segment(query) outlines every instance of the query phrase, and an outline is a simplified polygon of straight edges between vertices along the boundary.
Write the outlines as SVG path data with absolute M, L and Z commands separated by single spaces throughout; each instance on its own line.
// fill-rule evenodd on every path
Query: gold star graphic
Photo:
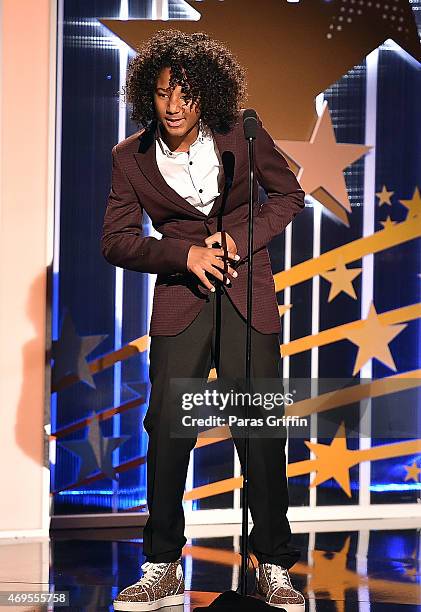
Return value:
M 386 216 L 388 217 L 383 221 L 380 221 L 380 223 L 383 227 L 386 230 L 392 228 L 395 224 L 396 226 L 396 222 L 391 220 L 390 216 Z
M 337 602 L 337 612 L 344 610 L 345 594 L 351 584 L 354 586 L 357 581 L 355 572 L 348 568 L 348 556 L 350 552 L 351 536 L 347 536 L 341 549 L 332 553 L 327 555 L 325 550 L 319 550 L 315 549 L 312 554 L 314 563 L 307 573 L 308 579 L 307 591 L 313 592 L 317 595 L 328 591 L 330 600 Z M 335 581 L 331 580 L 331 576 L 335 576 Z
M 415 548 L 412 553 L 410 557 L 410 561 L 411 567 L 405 567 L 404 569 L 404 573 L 409 579 L 417 581 L 417 577 L 421 574 L 418 570 L 417 548 Z
M 420 217 L 421 219 L 421 197 L 420 192 L 418 187 L 416 187 L 413 195 L 412 199 L 406 200 L 399 200 L 399 202 L 405 206 L 409 210 L 407 215 L 406 220 L 412 219 Z
M 405 482 L 409 480 L 413 480 L 418 483 L 419 481 L 419 474 L 421 473 L 421 469 L 417 464 L 415 460 L 414 460 L 412 464 L 408 466 L 408 465 L 404 466 L 407 473 L 405 477 Z
M 344 422 L 342 422 L 337 431 L 330 445 L 315 443 L 305 440 L 306 446 L 316 454 L 316 476 L 311 483 L 310 487 L 316 486 L 333 477 L 349 497 L 351 496 L 349 469 L 358 461 L 355 456 L 355 452 L 347 448 Z
M 330 290 L 328 298 L 328 302 L 331 302 L 337 295 L 343 291 L 354 299 L 357 298 L 352 282 L 361 272 L 363 268 L 356 268 L 348 269 L 344 263 L 342 256 L 339 256 L 336 263 L 336 267 L 331 271 L 322 272 L 320 275 L 331 284 Z
M 382 324 L 378 317 L 374 304 L 371 301 L 369 312 L 367 317 L 358 328 L 348 330 L 346 336 L 350 341 L 358 346 L 358 351 L 353 371 L 353 375 L 357 374 L 360 370 L 371 358 L 375 358 L 390 368 L 396 371 L 396 366 L 392 356 L 388 345 L 401 331 L 407 327 L 407 324 L 387 325 Z
M 327 104 L 325 100 L 321 114 L 318 118 L 309 141 L 276 140 L 276 145 L 300 168 L 297 175 L 303 189 L 308 194 L 316 194 L 318 199 L 343 221 L 347 220 L 344 210 L 351 212 L 347 189 L 343 171 L 350 165 L 368 152 L 371 147 L 358 144 L 347 144 L 337 143 L 335 134 Z M 327 200 L 319 193 L 320 189 L 327 193 Z M 336 207 L 331 203 L 330 198 L 336 203 Z M 342 207 L 342 215 L 338 213 Z
M 292 308 L 292 304 L 280 304 L 282 305 L 278 305 L 279 316 L 282 317 L 288 310 Z
M 314 119 L 314 98 L 360 64 L 369 53 L 390 38 L 415 58 L 420 60 L 420 44 L 413 10 L 407 0 L 393 0 L 400 17 L 382 18 L 382 13 L 392 14 L 391 10 L 379 10 L 380 3 L 353 0 L 349 2 L 300 2 L 299 6 L 285 0 L 265 0 L 261 3 L 254 0 L 233 0 L 222 2 L 218 0 L 180 2 L 187 18 L 169 20 L 130 19 L 126 20 L 100 19 L 102 23 L 134 49 L 159 30 L 174 28 L 189 33 L 200 31 L 229 44 L 230 49 L 247 71 L 248 91 L 247 104 L 257 110 L 270 134 L 277 138 L 303 140 L 307 138 Z M 332 31 L 333 24 L 341 21 L 339 4 L 352 16 Z M 264 32 L 257 45 L 245 44 L 255 32 Z M 273 75 L 277 75 L 271 95 L 267 95 L 267 83 L 273 81 Z M 345 7 L 355 3 L 358 7 Z M 310 53 L 308 41 L 312 41 Z
M 375 195 L 379 198 L 378 206 L 383 206 L 381 205 L 386 204 L 392 207 L 391 198 L 394 193 L 393 191 L 388 191 L 385 185 L 383 185 L 381 192 L 377 192 Z

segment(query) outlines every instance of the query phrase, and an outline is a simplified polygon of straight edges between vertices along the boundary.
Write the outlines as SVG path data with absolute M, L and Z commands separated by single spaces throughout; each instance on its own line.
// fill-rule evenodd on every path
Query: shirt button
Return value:
M 199 193 L 203 193 L 203 189 L 199 189 Z
M 193 162 L 191 161 L 190 160 L 189 165 L 193 165 Z

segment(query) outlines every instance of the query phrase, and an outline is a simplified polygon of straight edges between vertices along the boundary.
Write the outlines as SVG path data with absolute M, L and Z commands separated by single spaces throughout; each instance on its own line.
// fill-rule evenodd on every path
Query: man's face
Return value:
M 165 131 L 171 136 L 181 138 L 190 132 L 198 122 L 200 115 L 200 110 L 197 105 L 190 102 L 187 104 L 180 85 L 171 90 L 169 85 L 170 77 L 170 68 L 163 68 L 157 79 L 154 95 L 154 102 L 157 121 L 160 121 Z

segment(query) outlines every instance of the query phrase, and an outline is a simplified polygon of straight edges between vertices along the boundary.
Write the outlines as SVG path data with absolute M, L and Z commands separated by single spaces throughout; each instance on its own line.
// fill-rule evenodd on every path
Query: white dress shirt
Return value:
M 205 214 L 209 214 L 215 200 L 220 193 L 219 183 L 222 167 L 214 140 L 210 131 L 204 129 L 203 124 L 199 120 L 199 131 L 197 139 L 191 144 L 188 152 L 172 152 L 161 138 L 160 124 L 158 122 L 156 138 L 156 160 L 160 171 L 167 184 L 183 198 L 193 206 Z

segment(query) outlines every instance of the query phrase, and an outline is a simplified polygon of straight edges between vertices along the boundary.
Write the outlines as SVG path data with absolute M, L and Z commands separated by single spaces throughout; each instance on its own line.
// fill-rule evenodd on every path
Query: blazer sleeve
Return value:
M 268 197 L 267 201 L 261 205 L 254 215 L 253 232 L 253 253 L 264 247 L 276 236 L 283 232 L 286 227 L 305 206 L 304 200 L 305 194 L 282 154 L 276 149 L 274 141 L 264 128 L 259 117 L 255 146 L 256 175 L 259 182 L 266 192 Z M 241 260 L 247 259 L 248 247 L 248 221 L 237 225 L 227 230 L 234 240 Z
M 192 243 L 188 240 L 166 237 L 160 239 L 150 236 L 142 237 L 142 206 L 119 160 L 116 144 L 112 150 L 112 174 L 111 187 L 103 223 L 101 242 L 101 250 L 104 257 L 109 263 L 122 268 L 141 272 L 170 274 L 187 271 L 187 256 Z

